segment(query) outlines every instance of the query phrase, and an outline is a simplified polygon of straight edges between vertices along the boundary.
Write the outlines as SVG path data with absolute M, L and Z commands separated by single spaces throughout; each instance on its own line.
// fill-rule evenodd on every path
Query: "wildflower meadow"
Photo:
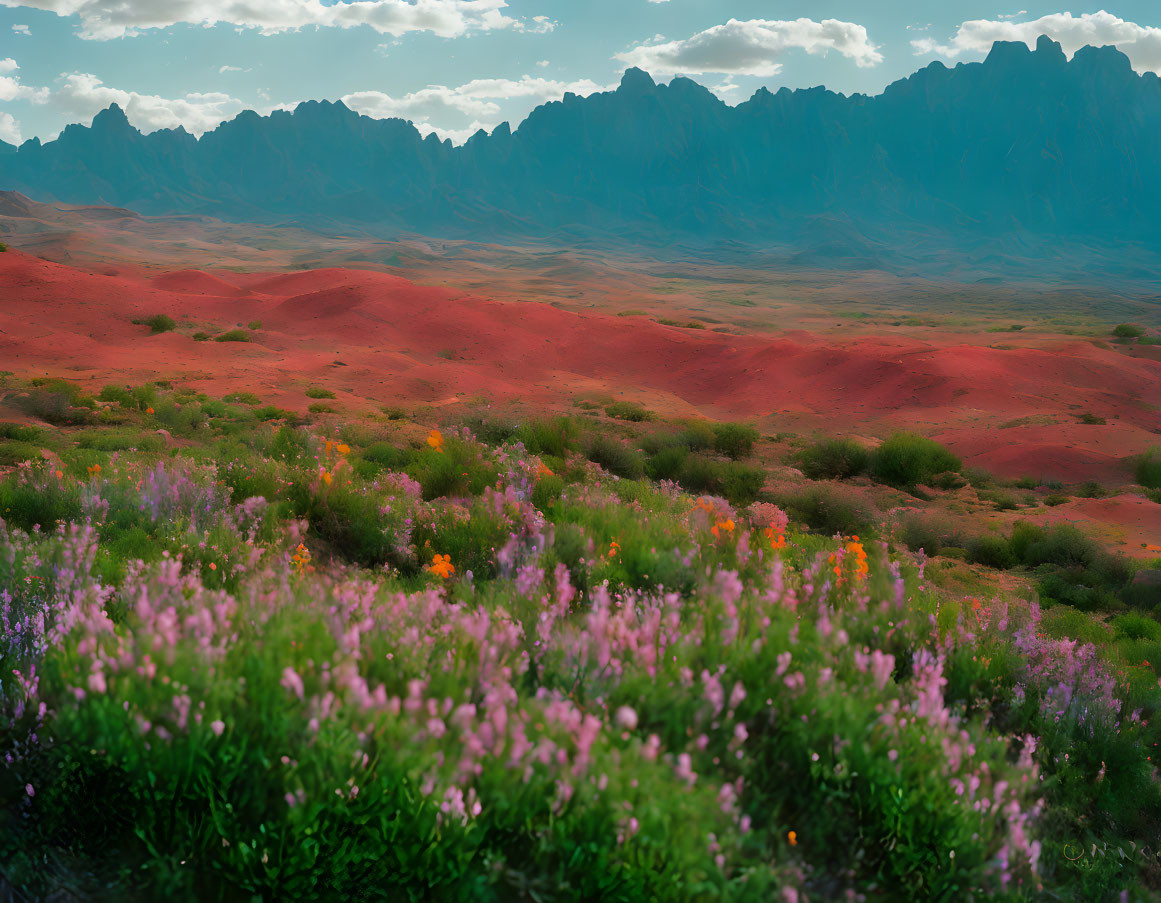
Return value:
M 0 488 L 0 873 L 35 899 L 197 900 L 784 900 L 1153 899 L 1160 806 L 1152 719 L 1161 698 L 1153 671 L 1120 669 L 1102 647 L 1048 624 L 1034 599 L 957 597 L 927 580 L 925 563 L 881 527 L 859 535 L 810 531 L 767 498 L 691 493 L 672 480 L 617 475 L 589 459 L 564 420 L 531 420 L 499 441 L 482 429 L 375 422 L 294 423 L 277 413 L 156 389 L 109 405 L 114 414 L 53 454 L 15 462 Z

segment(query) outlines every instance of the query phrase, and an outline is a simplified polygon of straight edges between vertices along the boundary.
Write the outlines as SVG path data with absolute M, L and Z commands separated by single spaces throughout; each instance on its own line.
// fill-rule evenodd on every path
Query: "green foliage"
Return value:
M 866 448 L 853 439 L 825 438 L 815 442 L 800 452 L 797 459 L 798 466 L 806 477 L 813 480 L 839 480 L 851 478 L 866 473 L 869 463 L 870 455 Z
M 10 422 L 0 422 L 0 440 L 10 440 L 24 442 L 35 442 L 42 441 L 44 434 L 43 430 L 30 425 Z
M 336 396 L 334 392 L 325 388 L 312 386 L 304 390 L 304 394 L 309 398 L 318 399 L 334 399 Z
M 260 330 L 262 327 L 262 321 L 256 319 L 251 321 L 247 324 L 247 328 L 252 331 Z
M 588 438 L 585 448 L 585 454 L 587 458 L 611 473 L 624 478 L 635 479 L 643 474 L 644 468 L 641 456 L 637 451 L 626 444 L 604 434 L 596 434 Z
M 810 488 L 782 499 L 783 506 L 793 519 L 806 524 L 812 529 L 826 535 L 842 534 L 847 535 L 868 533 L 872 527 L 872 515 L 865 505 L 852 496 L 835 488 L 823 485 Z
M 214 341 L 219 342 L 250 342 L 252 339 L 249 333 L 242 329 L 233 329 L 220 334 L 214 337 Z
M 261 398 L 253 393 L 240 391 L 231 393 L 225 396 L 223 400 L 233 404 L 261 405 Z
M 754 442 L 758 439 L 759 435 L 758 431 L 749 425 L 731 422 L 715 423 L 712 428 L 714 436 L 714 450 L 734 460 L 746 457 L 751 454 Z
M 158 314 L 147 318 L 134 319 L 132 322 L 137 325 L 145 325 L 149 327 L 151 334 L 158 334 L 174 330 L 176 327 L 176 323 L 170 316 L 163 314 Z
M 617 401 L 605 406 L 605 413 L 610 417 L 635 422 L 642 422 L 654 419 L 654 415 L 638 403 L 626 401 Z
M 1161 448 L 1152 447 L 1138 459 L 1136 466 L 1136 479 L 1138 484 L 1150 489 L 1161 489 Z
M 975 537 L 969 541 L 967 548 L 969 560 L 982 565 L 998 569 L 1008 569 L 1016 565 L 1016 558 L 1009 543 L 1004 537 L 994 534 L 987 533 Z
M 1139 325 L 1124 323 L 1116 326 L 1113 330 L 1113 335 L 1120 338 L 1134 338 L 1139 337 L 1145 334 L 1145 329 Z
M 39 379 L 31 381 L 26 390 L 9 393 L 5 399 L 6 403 L 30 415 L 55 425 L 76 425 L 94 422 L 95 400 L 88 396 L 76 385 L 60 379 Z
M 871 455 L 870 469 L 873 477 L 880 482 L 900 488 L 910 489 L 921 483 L 930 483 L 937 475 L 960 470 L 961 462 L 955 455 L 934 440 L 908 433 L 897 433 L 882 443 Z
M 192 334 L 192 339 L 196 342 L 207 341 L 211 338 L 210 334 L 203 331 L 197 331 Z
M 330 405 L 320 402 L 309 404 L 308 408 L 308 412 L 314 414 L 334 413 L 335 409 Z

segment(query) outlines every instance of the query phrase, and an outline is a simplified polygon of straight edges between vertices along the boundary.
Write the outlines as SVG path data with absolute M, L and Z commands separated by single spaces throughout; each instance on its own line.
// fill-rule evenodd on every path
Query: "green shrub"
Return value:
M 654 415 L 638 403 L 626 401 L 617 401 L 605 406 L 605 413 L 610 417 L 635 422 L 642 422 L 654 419 Z
M 55 425 L 76 425 L 94 422 L 94 400 L 83 395 L 78 388 L 62 380 L 45 382 L 38 386 L 34 385 L 22 393 L 9 394 L 5 399 L 6 403 L 29 415 Z
M 794 520 L 807 524 L 811 529 L 827 535 L 840 534 L 846 535 L 864 534 L 870 531 L 872 525 L 871 514 L 862 503 L 832 487 L 823 485 L 812 487 L 804 491 L 781 500 L 784 508 Z
M 867 471 L 870 455 L 866 448 L 852 439 L 826 438 L 817 441 L 801 451 L 797 457 L 799 467 L 805 476 L 813 480 L 841 480 L 861 475 Z
M 1079 422 L 1086 425 L 1104 425 L 1107 423 L 1106 419 L 1091 412 L 1084 412 L 1084 413 L 1077 415 Z
M 252 340 L 250 335 L 245 330 L 239 329 L 234 329 L 220 334 L 214 337 L 214 341 L 219 342 L 249 342 Z
M 150 327 L 151 334 L 158 334 L 174 330 L 176 327 L 176 323 L 170 316 L 163 314 L 158 314 L 151 317 L 135 319 L 132 322 L 137 325 L 145 325 Z
M 1154 346 L 1161 345 L 1161 336 L 1157 335 L 1145 335 L 1138 338 L 1137 344 L 1140 345 Z
M 538 455 L 549 455 L 559 458 L 565 458 L 572 448 L 577 435 L 577 427 L 572 418 L 564 416 L 550 418 L 535 418 L 516 428 L 512 436 L 523 443 L 527 450 Z
M 209 334 L 203 331 L 198 331 L 192 334 L 192 338 L 195 342 L 208 341 L 211 337 Z
M 1136 613 L 1128 613 L 1114 618 L 1111 622 L 1117 637 L 1126 637 L 1130 639 L 1144 639 L 1154 642 L 1161 642 L 1161 623 L 1149 617 Z
M 1136 466 L 1136 479 L 1138 484 L 1150 489 L 1161 489 L 1161 448 L 1152 447 L 1138 459 Z
M 884 442 L 872 453 L 870 467 L 872 475 L 877 481 L 900 488 L 909 489 L 921 483 L 929 483 L 939 474 L 958 471 L 962 465 L 959 458 L 934 440 L 908 433 L 897 433 Z
M 675 441 L 693 451 L 704 451 L 713 447 L 715 438 L 712 425 L 705 421 L 696 420 L 688 422 L 686 428 L 678 434 Z
M 334 392 L 325 388 L 312 386 L 304 390 L 306 397 L 314 399 L 333 399 L 337 397 Z
M 613 438 L 602 434 L 598 434 L 589 438 L 585 448 L 586 457 L 606 470 L 620 477 L 634 479 L 642 475 L 645 470 L 640 455 L 636 450 Z
M 315 414 L 334 413 L 335 409 L 331 406 L 320 402 L 309 404 L 308 409 L 310 413 Z
M 244 404 L 253 406 L 261 404 L 261 400 L 258 396 L 250 392 L 241 391 L 228 394 L 224 397 L 224 401 L 234 404 Z
M 750 426 L 744 424 L 727 422 L 714 424 L 712 428 L 714 436 L 714 450 L 735 460 L 748 456 L 752 451 L 753 445 L 759 435 L 757 430 Z
M 994 534 L 981 534 L 971 539 L 967 545 L 968 559 L 972 562 L 996 569 L 1008 569 L 1014 566 L 1017 562 L 1008 541 L 1002 537 Z
M 34 442 L 41 441 L 43 434 L 42 430 L 34 426 L 11 422 L 0 422 L 0 439 L 24 442 Z
M 929 557 L 939 556 L 945 547 L 961 547 L 962 539 L 958 530 L 946 519 L 936 516 L 915 513 L 905 516 L 900 525 L 899 538 L 911 551 L 923 550 Z
M 1134 338 L 1139 337 L 1145 334 L 1145 329 L 1138 325 L 1134 324 L 1122 323 L 1113 328 L 1113 335 L 1122 338 Z
M 663 480 L 680 481 L 683 468 L 690 453 L 686 447 L 679 445 L 667 445 L 659 448 L 646 459 L 645 466 L 645 472 L 652 480 Z
M 247 329 L 254 331 L 262 329 L 262 321 L 257 319 L 250 321 L 247 325 Z

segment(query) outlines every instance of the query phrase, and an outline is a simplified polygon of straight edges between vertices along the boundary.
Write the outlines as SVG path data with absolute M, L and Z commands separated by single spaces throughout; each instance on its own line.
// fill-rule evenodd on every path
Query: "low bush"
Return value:
M 716 451 L 734 460 L 749 456 L 759 435 L 757 430 L 745 424 L 729 422 L 714 424 L 712 428 L 714 437 L 713 446 Z
M 250 342 L 252 339 L 249 333 L 242 329 L 233 329 L 215 336 L 213 341 L 220 342 Z
M 910 489 L 921 483 L 929 483 L 939 474 L 958 471 L 961 465 L 960 459 L 940 444 L 928 438 L 908 433 L 897 433 L 882 443 L 871 455 L 870 468 L 872 476 L 879 482 L 904 489 Z
M 654 415 L 638 403 L 626 401 L 617 401 L 605 406 L 606 415 L 613 418 L 634 422 L 642 422 L 654 419 Z
M 867 449 L 855 440 L 840 438 L 824 438 L 813 443 L 799 453 L 797 457 L 798 466 L 804 475 L 813 480 L 844 480 L 864 474 L 868 469 L 870 454 Z
M 325 388 L 312 386 L 304 390 L 306 397 L 314 399 L 333 399 L 337 397 L 334 392 Z
M 1140 485 L 1150 489 L 1161 489 L 1161 448 L 1152 447 L 1138 459 L 1135 470 L 1136 481 Z
M 151 334 L 158 334 L 174 330 L 176 327 L 176 323 L 170 316 L 163 314 L 158 314 L 151 317 L 135 319 L 132 322 L 137 325 L 145 325 L 149 327 Z
M 1113 335 L 1120 338 L 1136 338 L 1145 335 L 1145 329 L 1141 326 L 1134 324 L 1124 323 L 1116 326 L 1113 330 Z
M 585 454 L 587 458 L 611 473 L 621 477 L 634 479 L 644 474 L 644 465 L 640 454 L 625 443 L 603 434 L 597 434 L 589 438 L 585 446 Z
M 847 535 L 868 533 L 873 528 L 872 513 L 863 503 L 833 487 L 816 486 L 799 493 L 783 497 L 779 500 L 782 506 L 793 519 L 807 525 L 812 529 L 826 535 L 842 534 Z

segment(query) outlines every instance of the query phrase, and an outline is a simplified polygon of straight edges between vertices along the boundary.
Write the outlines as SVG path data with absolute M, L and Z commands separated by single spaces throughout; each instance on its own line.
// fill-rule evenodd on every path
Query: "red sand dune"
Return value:
M 326 269 L 270 275 L 180 271 L 145 279 L 129 273 L 95 275 L 14 251 L 0 255 L 0 356 L 4 367 L 28 375 L 58 375 L 100 384 L 168 377 L 181 379 L 214 393 L 245 389 L 286 407 L 305 407 L 304 385 L 324 384 L 348 401 L 448 403 L 477 397 L 566 406 L 578 392 L 598 391 L 635 398 L 665 413 L 764 418 L 767 425 L 835 431 L 911 428 L 934 435 L 974 462 L 1005 476 L 1033 475 L 1070 480 L 1106 478 L 1120 470 L 1123 458 L 1158 442 L 1156 402 L 1161 398 L 1161 362 L 1074 339 L 1039 347 L 997 348 L 933 334 L 931 339 L 859 333 L 843 343 L 802 332 L 740 336 L 663 326 L 650 319 L 571 312 L 534 302 L 500 302 L 415 283 L 372 270 Z M 213 334 L 256 320 L 264 324 L 252 343 L 194 342 L 197 329 Z M 166 313 L 179 322 L 179 331 L 153 336 L 130 319 Z M 1109 418 L 1107 426 L 1078 426 L 1074 413 L 1089 410 Z M 1038 420 L 1003 430 L 1001 425 L 1023 417 Z
M 150 280 L 151 284 L 166 291 L 183 294 L 211 295 L 218 297 L 237 297 L 249 294 L 247 290 L 238 287 L 223 279 L 200 270 L 182 270 L 161 275 Z

